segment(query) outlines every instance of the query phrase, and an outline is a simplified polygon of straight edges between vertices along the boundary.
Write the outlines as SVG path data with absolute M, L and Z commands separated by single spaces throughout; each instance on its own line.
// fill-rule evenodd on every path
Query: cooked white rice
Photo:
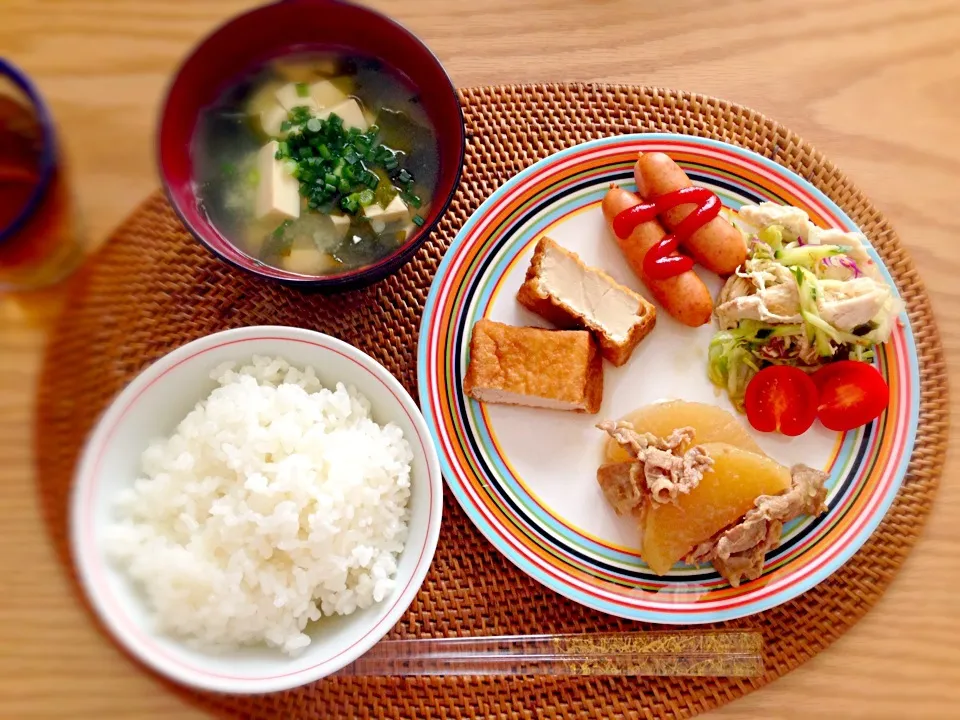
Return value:
M 154 612 L 158 629 L 206 646 L 223 647 L 265 643 L 293 655 L 311 643 L 304 627 L 323 615 L 348 614 L 384 599 L 394 588 L 398 557 L 407 539 L 412 451 L 401 430 L 392 423 L 380 426 L 371 419 L 369 402 L 352 387 L 323 388 L 311 367 L 302 372 L 281 359 L 254 357 L 252 363 L 236 370 L 232 362 L 211 373 L 220 385 L 185 417 L 171 437 L 153 442 L 142 455 L 142 476 L 118 499 L 118 523 L 109 529 L 107 552 L 138 584 Z

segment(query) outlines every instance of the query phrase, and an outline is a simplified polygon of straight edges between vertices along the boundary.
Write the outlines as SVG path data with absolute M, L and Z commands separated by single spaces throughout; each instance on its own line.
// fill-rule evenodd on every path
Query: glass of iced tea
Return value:
M 54 284 L 78 267 L 84 255 L 74 204 L 66 182 L 62 158 L 58 150 L 55 129 L 49 112 L 36 89 L 24 73 L 7 60 L 0 58 L 0 292 L 34 289 Z

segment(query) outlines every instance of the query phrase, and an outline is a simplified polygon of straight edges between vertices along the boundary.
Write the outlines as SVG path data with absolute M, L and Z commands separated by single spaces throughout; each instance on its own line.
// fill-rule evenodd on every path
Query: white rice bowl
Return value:
M 306 626 L 324 616 L 349 614 L 379 602 L 394 591 L 398 560 L 408 536 L 412 449 L 400 428 L 390 422 L 382 426 L 372 420 L 370 402 L 352 387 L 324 388 L 310 367 L 302 371 L 281 360 L 258 356 L 242 368 L 226 362 L 212 373 L 219 386 L 181 421 L 171 437 L 152 442 L 142 456 L 142 477 L 120 495 L 114 510 L 115 524 L 106 531 L 107 557 L 133 579 L 144 595 L 157 630 L 212 649 L 264 644 L 296 655 L 311 643 Z

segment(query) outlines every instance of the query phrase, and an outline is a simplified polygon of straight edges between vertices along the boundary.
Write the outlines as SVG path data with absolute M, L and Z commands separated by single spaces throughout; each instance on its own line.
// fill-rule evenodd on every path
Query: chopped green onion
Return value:
M 295 86 L 297 96 L 302 97 L 309 97 L 309 88 L 307 84 L 302 82 L 298 82 Z
M 397 194 L 397 190 L 388 182 L 381 182 L 376 191 L 377 203 L 385 209 Z
M 408 192 L 400 192 L 401 197 L 406 204 L 415 208 L 420 208 L 422 204 L 421 198 L 415 194 Z
M 288 120 L 283 120 L 280 125 L 281 132 L 286 132 L 290 130 L 292 126 L 291 122 Z
M 418 214 L 413 216 L 412 222 L 419 227 L 423 226 L 425 222 L 424 218 Z
M 310 109 L 304 106 L 299 106 L 291 110 L 289 114 L 290 122 L 297 124 L 304 124 L 311 118 Z
M 413 192 L 414 176 L 402 166 L 407 154 L 380 143 L 377 139 L 381 129 L 374 124 L 366 132 L 344 126 L 342 117 L 332 113 L 323 119 L 313 116 L 309 108 L 296 106 L 282 123 L 285 129 L 294 129 L 278 145 L 276 157 L 283 162 L 284 169 L 299 180 L 298 186 L 305 210 L 328 213 L 333 209 L 368 220 L 361 212 L 362 208 L 377 204 L 385 208 L 400 192 L 406 204 L 412 208 L 420 207 L 422 200 Z M 297 84 L 298 96 L 305 97 L 303 85 Z
M 357 213 L 359 209 L 359 203 L 353 194 L 342 198 L 339 206 L 346 212 L 352 215 Z

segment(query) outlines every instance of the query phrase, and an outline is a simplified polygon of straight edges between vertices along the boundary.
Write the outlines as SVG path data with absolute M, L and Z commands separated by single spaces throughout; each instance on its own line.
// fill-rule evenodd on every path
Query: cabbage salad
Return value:
M 715 314 L 719 327 L 708 349 L 708 374 L 713 383 L 726 390 L 737 409 L 743 411 L 744 392 L 753 375 L 766 365 L 792 365 L 811 372 L 827 362 L 843 359 L 873 360 L 873 346 L 887 341 L 904 306 L 868 255 L 861 234 L 816 227 L 802 209 L 767 202 L 742 207 L 734 223 L 748 242 L 747 262 L 726 281 L 716 301 Z

